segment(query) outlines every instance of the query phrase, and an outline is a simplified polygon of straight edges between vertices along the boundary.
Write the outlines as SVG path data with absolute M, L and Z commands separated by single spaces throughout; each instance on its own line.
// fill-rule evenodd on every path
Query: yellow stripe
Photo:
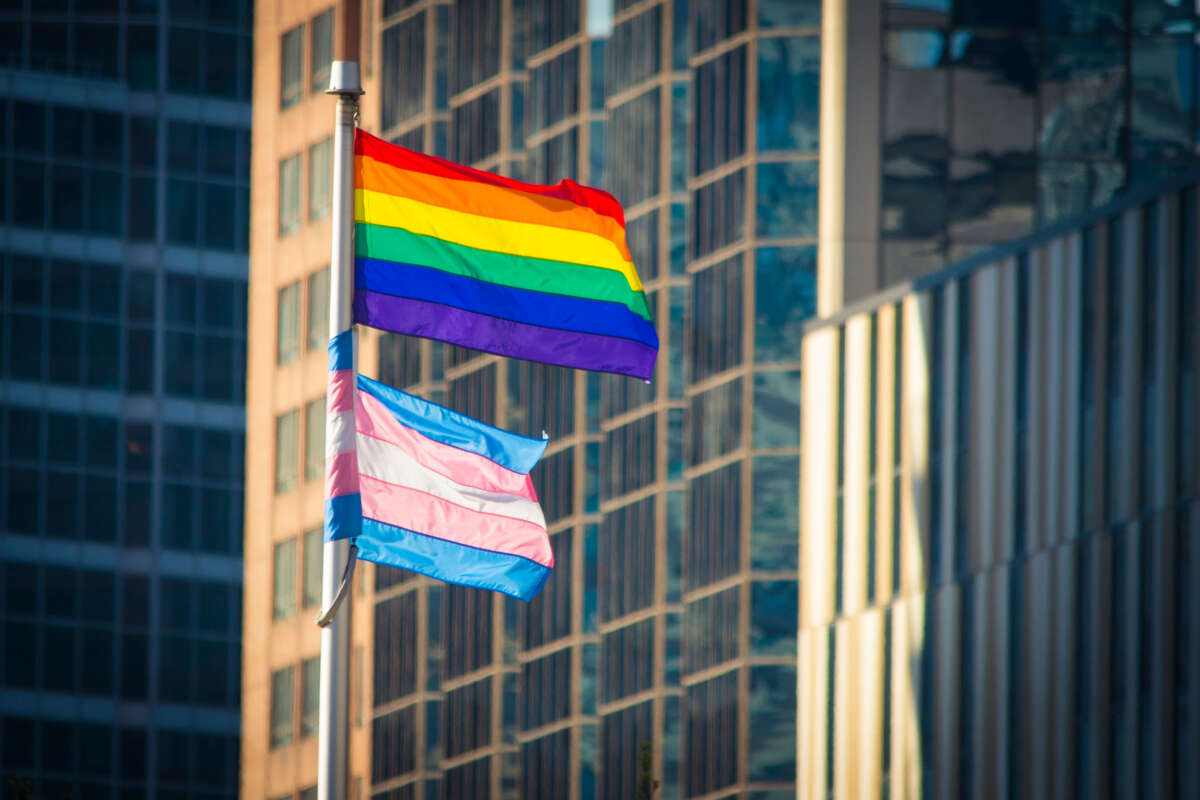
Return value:
M 633 264 L 625 259 L 612 241 L 591 233 L 543 225 L 505 220 L 462 212 L 402 197 L 361 189 L 355 189 L 355 221 L 396 228 L 474 248 L 519 256 L 559 261 L 615 270 L 625 276 L 632 290 L 641 292 L 642 286 Z

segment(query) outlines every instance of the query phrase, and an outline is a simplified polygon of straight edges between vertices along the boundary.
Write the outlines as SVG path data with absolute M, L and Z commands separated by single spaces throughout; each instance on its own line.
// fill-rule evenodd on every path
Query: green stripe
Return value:
M 477 249 L 400 229 L 356 222 L 355 250 L 357 256 L 422 266 L 486 282 L 515 288 L 621 304 L 648 321 L 651 317 L 644 293 L 633 291 L 624 275 L 614 270 L 543 259 L 517 256 Z

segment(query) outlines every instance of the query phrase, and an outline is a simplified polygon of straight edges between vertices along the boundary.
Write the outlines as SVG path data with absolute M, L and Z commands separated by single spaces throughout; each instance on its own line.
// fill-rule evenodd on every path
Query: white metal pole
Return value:
M 331 67 L 329 93 L 337 96 L 333 145 L 332 184 L 330 299 L 329 325 L 331 337 L 352 327 L 353 259 L 353 167 L 354 133 L 358 97 L 362 94 L 358 62 L 334 61 Z M 346 800 L 348 793 L 348 739 L 350 618 L 351 604 L 347 604 L 328 626 L 321 628 L 321 646 L 318 745 L 318 800 Z M 339 540 L 324 545 L 322 592 L 323 606 L 329 608 L 334 600 L 342 570 L 349 554 L 349 541 Z

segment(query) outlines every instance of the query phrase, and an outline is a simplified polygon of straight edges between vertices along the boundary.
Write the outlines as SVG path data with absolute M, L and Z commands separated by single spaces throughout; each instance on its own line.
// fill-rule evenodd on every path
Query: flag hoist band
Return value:
M 529 474 L 546 449 L 548 441 L 510 433 L 358 374 L 354 323 L 540 363 L 648 378 L 654 374 L 659 343 L 646 295 L 626 242 L 624 212 L 611 194 L 567 180 L 549 186 L 524 183 L 389 144 L 355 128 L 357 98 L 361 93 L 357 63 L 334 61 L 328 93 L 338 95 L 334 140 L 329 360 L 326 431 L 326 491 L 320 698 L 318 800 L 343 800 L 347 790 L 349 614 L 336 612 L 348 589 L 355 557 L 421 573 L 446 582 L 497 591 L 528 601 L 545 586 L 555 562 L 546 523 Z

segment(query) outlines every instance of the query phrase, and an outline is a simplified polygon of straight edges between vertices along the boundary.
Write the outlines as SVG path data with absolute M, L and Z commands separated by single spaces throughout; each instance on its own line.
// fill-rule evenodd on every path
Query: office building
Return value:
M 1197 189 L 1195 185 L 1120 199 L 1088 215 L 852 305 L 811 326 L 804 340 L 804 379 L 798 715 L 798 797 L 1190 797 L 1200 792 L 1200 725 L 1195 696 L 1200 680 L 1200 561 L 1200 438 L 1196 353 L 1200 314 Z
M 237 786 L 241 643 L 241 558 L 251 45 L 250 2 L 155 2 L 144 0 L 11 0 L 0 4 L 0 423 L 0 619 L 0 796 L 60 798 L 233 797 Z
M 510 361 L 433 342 L 363 332 L 360 370 L 508 429 L 552 438 L 535 480 L 550 523 L 558 567 L 541 597 L 527 605 L 389 570 L 363 568 L 353 603 L 351 796 L 628 798 L 637 792 L 644 742 L 661 798 L 744 796 L 767 800 L 795 795 L 801 345 L 805 323 L 885 287 L 1108 199 L 1148 162 L 1187 167 L 1188 149 L 1134 150 L 1128 132 L 1110 149 L 1044 145 L 1074 61 L 1041 80 L 1042 49 L 1022 60 L 986 49 L 990 38 L 1014 36 L 1046 48 L 1054 24 L 1127 53 L 1150 23 L 1120 23 L 1110 39 L 1056 11 L 1019 23 L 943 3 L 870 0 L 455 0 L 259 3 L 256 14 L 255 186 L 263 192 L 252 225 L 246 636 L 268 644 L 265 657 L 246 665 L 245 796 L 281 799 L 315 785 L 316 628 L 322 471 L 328 164 L 334 102 L 321 94 L 327 48 L 363 64 L 362 126 L 399 144 L 534 183 L 570 177 L 611 191 L 626 208 L 628 238 L 655 313 L 663 349 L 653 384 Z M 1009 127 L 961 123 L 952 93 L 992 92 L 1027 115 L 1005 114 Z M 1116 72 L 1117 92 L 1084 60 L 1078 81 L 1102 84 L 1118 118 L 1142 107 L 1131 95 L 1142 61 Z M 1154 62 L 1150 85 L 1193 104 L 1194 79 Z

